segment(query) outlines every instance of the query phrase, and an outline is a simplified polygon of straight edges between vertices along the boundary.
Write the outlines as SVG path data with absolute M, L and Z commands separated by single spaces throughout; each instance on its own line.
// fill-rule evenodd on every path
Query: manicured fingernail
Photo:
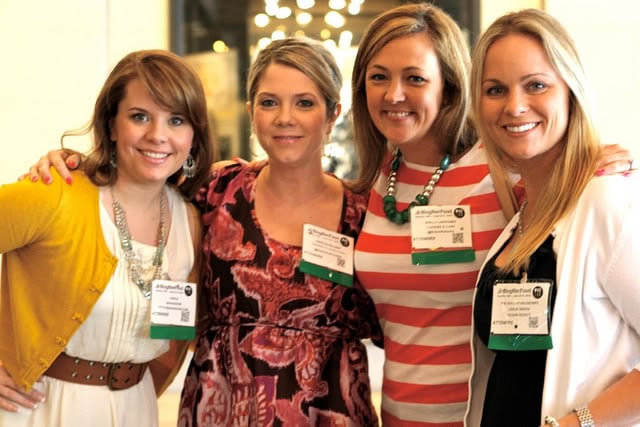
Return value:
M 627 177 L 631 175 L 632 173 L 629 169 L 627 172 L 626 170 L 623 174 L 623 176 Z
M 45 183 L 46 184 L 50 184 L 52 182 L 52 178 L 50 177 L 44 177 L 43 180 Z
M 33 182 L 37 182 L 38 180 L 38 176 L 36 175 L 32 175 L 31 177 L 30 175 L 30 180 Z
M 66 177 L 65 180 L 68 185 L 71 185 L 72 183 L 72 178 L 69 176 L 70 177 Z
M 67 163 L 68 167 L 73 168 L 75 168 L 77 166 L 75 162 L 76 161 L 70 160 L 68 160 Z
M 604 169 L 598 169 L 595 174 L 597 175 L 595 176 L 600 176 L 604 175 L 605 171 Z

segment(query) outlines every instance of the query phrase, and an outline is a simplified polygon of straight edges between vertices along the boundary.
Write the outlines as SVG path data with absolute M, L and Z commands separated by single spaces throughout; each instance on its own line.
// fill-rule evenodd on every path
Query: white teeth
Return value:
M 143 155 L 156 159 L 161 159 L 166 158 L 170 155 L 167 153 L 159 153 L 146 151 L 142 151 Z
M 387 111 L 387 115 L 394 117 L 406 117 L 410 115 L 410 113 L 408 112 L 397 112 Z
M 527 123 L 529 124 L 525 124 L 517 126 L 505 126 L 508 131 L 511 132 L 517 133 L 521 132 L 525 132 L 533 128 L 538 124 L 535 123 Z

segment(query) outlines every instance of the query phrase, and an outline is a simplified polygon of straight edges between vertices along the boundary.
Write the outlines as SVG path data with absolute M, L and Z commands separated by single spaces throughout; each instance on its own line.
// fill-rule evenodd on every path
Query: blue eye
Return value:
M 420 76 L 409 76 L 408 79 L 410 82 L 415 83 L 422 83 L 426 82 L 426 79 Z
M 491 96 L 496 96 L 501 95 L 504 93 L 504 89 L 502 87 L 494 86 L 492 87 L 490 87 L 485 90 L 485 94 Z
M 274 100 L 270 99 L 264 99 L 259 102 L 260 107 L 261 106 L 266 107 L 271 107 L 277 104 L 276 103 Z
M 547 85 L 544 83 L 537 81 L 536 81 L 528 84 L 527 87 L 529 89 L 537 92 L 542 91 L 547 88 Z
M 185 119 L 179 116 L 173 116 L 175 117 L 171 117 L 169 121 L 171 125 L 175 126 L 179 126 L 183 124 L 185 121 Z
M 381 81 L 386 79 L 386 76 L 382 74 L 378 73 L 374 74 L 372 74 L 369 76 L 369 80 L 377 81 Z
M 312 107 L 315 105 L 313 101 L 305 99 L 298 101 L 298 105 L 299 105 L 302 107 L 307 107 L 305 108 Z
M 149 120 L 147 115 L 144 113 L 139 112 L 137 113 L 133 113 L 131 116 L 132 119 L 136 121 L 138 121 L 145 122 Z

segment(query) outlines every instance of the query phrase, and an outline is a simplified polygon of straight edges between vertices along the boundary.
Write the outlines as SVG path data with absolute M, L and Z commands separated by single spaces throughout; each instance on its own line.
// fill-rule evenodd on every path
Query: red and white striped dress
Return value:
M 373 299 L 383 329 L 385 358 L 382 391 L 382 421 L 384 426 L 462 426 L 468 394 L 467 384 L 471 369 L 470 335 L 472 297 L 477 275 L 487 252 L 506 224 L 488 169 L 484 148 L 478 143 L 458 161 L 452 164 L 443 174 L 430 198 L 430 205 L 471 205 L 473 239 L 475 262 L 416 266 L 411 263 L 410 224 L 396 225 L 384 216 L 382 198 L 386 191 L 388 167 L 383 170 L 371 194 L 364 225 L 356 245 L 355 264 L 356 274 Z M 403 160 L 397 174 L 397 209 L 404 209 L 423 188 L 436 168 L 409 163 Z

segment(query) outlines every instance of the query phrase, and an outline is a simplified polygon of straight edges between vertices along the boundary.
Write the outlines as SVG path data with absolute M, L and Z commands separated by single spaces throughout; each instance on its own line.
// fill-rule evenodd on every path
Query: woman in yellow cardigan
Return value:
M 53 180 L 52 187 L 26 180 L 0 187 L 0 252 L 3 260 L 0 293 L 0 409 L 0 425 L 23 426 L 69 425 L 113 426 L 118 425 L 158 425 L 156 396 L 171 379 L 172 371 L 187 345 L 165 338 L 150 338 L 151 282 L 157 279 L 171 280 L 171 286 L 188 282 L 197 265 L 199 234 L 198 214 L 187 201 L 205 179 L 213 157 L 203 88 L 195 72 L 181 58 L 167 51 L 136 51 L 122 58 L 108 77 L 96 102 L 91 124 L 85 129 L 65 135 L 93 132 L 94 146 L 82 172 L 73 172 L 74 186 L 64 185 L 62 179 Z

